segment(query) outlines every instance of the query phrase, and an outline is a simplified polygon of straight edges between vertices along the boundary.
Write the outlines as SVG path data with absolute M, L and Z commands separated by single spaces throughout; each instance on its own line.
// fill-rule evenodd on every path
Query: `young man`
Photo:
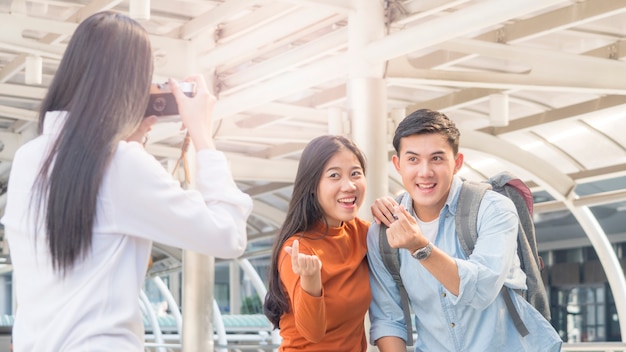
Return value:
M 466 256 L 455 232 L 455 214 L 462 181 L 457 174 L 463 164 L 463 155 L 458 152 L 460 134 L 454 123 L 443 114 L 432 110 L 422 109 L 407 116 L 396 129 L 393 141 L 397 154 L 392 156 L 392 162 L 401 176 L 406 192 L 398 205 L 391 197 L 379 198 L 371 209 L 377 221 L 370 226 L 368 234 L 368 257 L 371 273 L 371 286 L 373 298 L 369 311 L 371 323 L 370 340 L 383 352 L 406 351 L 406 325 L 403 315 L 399 290 L 384 264 L 379 249 L 379 221 L 388 225 L 387 238 L 392 248 L 399 248 L 400 272 L 414 313 L 417 336 L 415 351 L 547 351 L 559 351 L 562 343 L 558 335 L 547 320 L 519 295 L 513 293 L 513 289 L 526 289 L 525 278 L 516 251 L 517 244 L 518 218 L 512 201 L 496 192 L 488 191 L 480 204 L 478 218 L 478 237 L 472 256 Z M 530 333 L 523 338 L 513 324 L 500 291 L 503 285 L 510 288 L 515 306 Z

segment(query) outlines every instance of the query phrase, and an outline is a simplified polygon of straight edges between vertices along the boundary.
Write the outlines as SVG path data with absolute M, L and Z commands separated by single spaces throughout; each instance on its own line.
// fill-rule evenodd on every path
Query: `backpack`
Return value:
M 456 233 L 467 257 L 471 254 L 478 236 L 477 231 L 477 225 L 478 209 L 483 196 L 487 190 L 493 190 L 511 199 L 515 205 L 519 218 L 519 222 L 517 246 L 521 268 L 527 276 L 526 282 L 528 290 L 524 291 L 516 291 L 521 295 L 548 320 L 550 320 L 550 311 L 545 287 L 540 273 L 544 268 L 542 259 L 538 255 L 534 224 L 532 219 L 533 205 L 532 193 L 526 184 L 519 178 L 506 171 L 497 174 L 483 182 L 464 181 L 459 196 L 455 221 Z M 390 247 L 386 235 L 386 225 L 380 224 L 379 240 L 381 256 L 386 267 L 396 283 L 400 292 L 403 312 L 407 327 L 407 345 L 413 345 L 412 330 L 412 323 L 408 295 L 400 277 L 398 249 Z M 516 328 L 521 336 L 526 336 L 529 332 L 516 310 L 508 290 L 503 286 L 501 290 L 505 303 Z M 395 199 L 398 204 L 401 200 L 404 194 Z

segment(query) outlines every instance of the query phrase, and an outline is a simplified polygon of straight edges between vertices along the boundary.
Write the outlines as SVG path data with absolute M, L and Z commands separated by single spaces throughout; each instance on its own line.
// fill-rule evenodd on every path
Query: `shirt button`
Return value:
M 445 297 L 447 296 L 446 292 L 443 292 L 442 295 L 442 297 L 446 298 Z
M 455 327 L 455 323 L 451 323 L 450 326 L 450 327 L 454 328 Z

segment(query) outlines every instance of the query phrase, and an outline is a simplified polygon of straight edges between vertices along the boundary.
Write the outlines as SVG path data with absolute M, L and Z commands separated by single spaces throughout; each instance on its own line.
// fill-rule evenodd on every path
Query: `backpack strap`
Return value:
M 386 234 L 387 226 L 381 222 L 379 229 L 379 245 L 381 257 L 386 268 L 392 277 L 399 289 L 403 313 L 407 328 L 407 338 L 406 342 L 408 346 L 413 345 L 413 331 L 408 294 L 401 278 L 400 273 L 399 248 L 391 248 Z M 395 199 L 397 203 L 400 203 L 404 195 L 405 194 L 399 196 Z
M 521 318 L 513 303 L 512 298 L 509 291 L 507 287 L 503 286 L 501 289 L 501 293 L 504 299 L 506 307 L 509 312 L 515 326 L 521 336 L 524 337 L 530 333 Z
M 455 217 L 455 226 L 457 235 L 463 249 L 468 257 L 472 252 L 478 236 L 477 229 L 477 220 L 480 203 L 486 191 L 492 188 L 489 184 L 482 182 L 478 182 L 464 181 L 458 199 Z

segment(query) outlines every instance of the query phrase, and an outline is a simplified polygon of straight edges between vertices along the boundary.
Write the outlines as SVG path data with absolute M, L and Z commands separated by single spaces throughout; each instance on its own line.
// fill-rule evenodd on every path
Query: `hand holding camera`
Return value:
M 171 91 L 169 82 L 164 83 L 153 83 L 150 87 L 150 95 L 148 105 L 144 117 L 157 116 L 159 122 L 180 121 L 178 105 L 174 96 Z M 184 94 L 189 97 L 193 97 L 195 93 L 195 86 L 193 82 L 180 82 L 179 85 Z
M 212 94 L 210 94 L 204 79 L 201 75 L 191 76 L 180 83 L 170 79 L 165 84 L 151 84 L 149 102 L 145 114 L 146 119 L 143 121 L 150 126 L 155 122 L 150 123 L 146 120 L 156 120 L 157 122 L 174 121 L 182 121 L 183 127 L 187 129 L 190 136 L 197 150 L 205 148 L 214 148 L 211 133 L 212 127 L 212 123 L 211 119 L 216 99 Z
M 192 97 L 187 96 L 181 87 L 181 84 L 170 79 L 168 82 L 169 87 L 176 100 L 180 117 L 192 140 L 196 150 L 209 148 L 214 149 L 214 145 L 211 133 L 212 129 L 212 116 L 216 98 L 209 91 L 203 76 L 197 75 L 188 77 L 184 82 L 192 82 L 195 86 L 195 95 Z

